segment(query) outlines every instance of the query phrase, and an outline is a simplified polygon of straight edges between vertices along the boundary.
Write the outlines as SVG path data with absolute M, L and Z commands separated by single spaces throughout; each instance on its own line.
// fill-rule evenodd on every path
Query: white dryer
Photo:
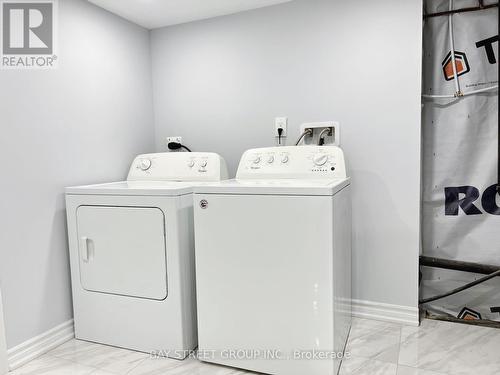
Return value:
M 328 375 L 337 374 L 350 327 L 351 317 L 351 214 L 350 181 L 347 177 L 343 151 L 335 146 L 302 146 L 253 149 L 245 152 L 240 161 L 236 179 L 196 187 L 194 193 L 199 350 L 203 360 L 263 373 L 282 375 Z
M 75 330 L 76 338 L 145 352 L 160 351 L 169 357 L 181 359 L 197 346 L 192 191 L 194 185 L 227 178 L 227 169 L 224 161 L 219 155 L 212 153 L 159 153 L 138 156 L 133 162 L 126 181 L 66 188 L 66 202 Z

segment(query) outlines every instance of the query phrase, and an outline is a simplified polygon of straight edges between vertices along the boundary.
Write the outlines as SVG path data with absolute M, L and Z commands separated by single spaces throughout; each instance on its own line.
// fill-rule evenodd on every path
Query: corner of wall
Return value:
M 1 289 L 0 292 L 0 375 L 4 375 L 8 372 L 7 355 L 6 339 L 5 334 L 5 328 L 3 312 L 3 307 Z

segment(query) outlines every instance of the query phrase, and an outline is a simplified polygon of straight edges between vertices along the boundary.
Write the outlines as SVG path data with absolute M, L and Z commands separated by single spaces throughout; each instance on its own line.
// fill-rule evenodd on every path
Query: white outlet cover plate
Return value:
M 181 143 L 182 145 L 182 137 L 178 136 L 173 136 L 175 137 L 167 137 L 166 140 L 167 145 L 171 142 Z
M 278 137 L 278 129 L 281 128 L 283 129 L 282 136 L 282 138 L 287 136 L 287 132 L 288 118 L 286 117 L 276 117 L 275 120 L 275 137 Z

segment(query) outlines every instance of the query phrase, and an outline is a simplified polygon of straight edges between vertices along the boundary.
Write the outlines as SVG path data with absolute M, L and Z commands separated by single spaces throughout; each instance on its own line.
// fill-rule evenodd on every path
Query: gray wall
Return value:
M 151 35 L 157 149 L 164 149 L 164 138 L 169 135 L 182 135 L 185 143 L 195 150 L 215 151 L 223 154 L 234 174 L 240 155 L 248 148 L 274 145 L 273 122 L 275 116 L 288 116 L 290 120 L 289 145 L 298 135 L 300 122 L 338 120 L 342 125 L 342 144 L 347 156 L 353 183 L 354 299 L 417 307 L 417 284 L 419 241 L 421 35 L 421 2 L 412 0 L 349 1 L 333 0 L 297 0 L 286 4 L 208 20 L 154 30 Z
M 133 157 L 138 153 L 151 151 L 154 147 L 149 39 L 149 32 L 82 0 L 65 0 L 59 2 L 60 42 L 59 69 L 50 71 L 0 71 L 0 157 L 2 161 L 0 207 L 0 281 L 3 295 L 8 347 L 12 347 L 65 321 L 72 317 L 63 192 L 63 186 L 123 179 Z
M 0 290 L 0 375 L 6 374 L 8 371 L 8 363 L 6 351 L 7 350 L 5 336 L 5 331 L 3 311 L 3 303 L 1 289 Z

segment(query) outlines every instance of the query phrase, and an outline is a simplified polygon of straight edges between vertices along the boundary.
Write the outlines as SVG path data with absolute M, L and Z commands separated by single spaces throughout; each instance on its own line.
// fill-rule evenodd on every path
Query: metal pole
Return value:
M 443 16 L 447 16 L 451 14 L 463 13 L 467 12 L 478 11 L 487 9 L 496 8 L 498 7 L 498 3 L 493 3 L 495 4 L 491 4 L 475 7 L 469 7 L 452 10 L 434 13 L 427 14 L 423 15 L 424 19 L 435 17 Z
M 500 266 L 487 265 L 476 263 L 460 261 L 439 258 L 424 256 L 420 256 L 420 266 L 452 270 L 474 273 L 483 274 L 487 275 L 499 270 L 500 270 Z

